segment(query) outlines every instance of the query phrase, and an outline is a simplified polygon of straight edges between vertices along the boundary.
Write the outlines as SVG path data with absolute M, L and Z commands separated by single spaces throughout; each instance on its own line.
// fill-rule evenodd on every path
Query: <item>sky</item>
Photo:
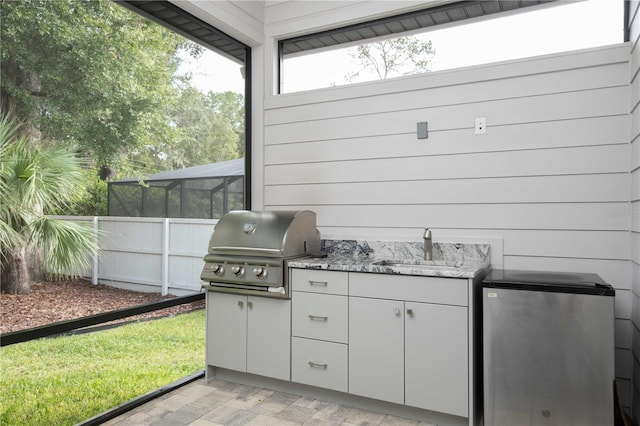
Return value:
M 509 16 L 505 18 L 495 18 L 468 25 L 462 25 L 426 32 L 419 37 L 431 40 L 435 53 L 431 70 L 436 71 L 493 62 L 620 43 L 623 38 L 623 0 L 596 0 L 574 1 L 560 0 L 561 5 Z M 321 53 L 285 59 L 285 93 L 344 84 L 344 77 L 354 64 L 345 49 L 337 49 Z M 240 66 L 216 53 L 205 49 L 203 56 L 196 63 L 184 63 L 179 72 L 192 72 L 193 84 L 205 93 L 209 91 L 220 92 L 228 90 L 244 94 L 244 81 L 240 72 Z
M 475 23 L 425 32 L 420 38 L 431 40 L 436 53 L 431 71 L 436 71 L 499 61 L 619 43 L 623 41 L 623 0 L 590 0 L 575 2 L 560 0 L 561 5 L 509 16 L 505 18 L 494 18 Z M 335 85 L 344 84 L 344 76 L 352 63 L 345 48 L 313 55 L 307 55 L 285 60 L 285 93 Z
M 436 60 L 433 71 L 521 57 L 533 56 L 618 43 L 623 39 L 623 2 L 616 0 L 589 0 L 577 3 L 563 2 L 562 6 L 546 7 L 535 12 L 524 13 L 507 18 L 499 18 L 474 24 L 469 26 L 446 29 L 427 34 L 436 48 Z M 500 47 L 495 49 L 485 49 L 486 45 Z M 465 43 L 454 42 L 463 39 Z
M 208 49 L 204 49 L 203 55 L 196 61 L 190 61 L 186 55 L 177 73 L 182 73 L 192 72 L 192 84 L 205 94 L 210 91 L 217 92 L 232 91 L 240 94 L 244 94 L 244 80 L 241 74 L 241 66 L 235 62 L 230 60 L 223 56 Z

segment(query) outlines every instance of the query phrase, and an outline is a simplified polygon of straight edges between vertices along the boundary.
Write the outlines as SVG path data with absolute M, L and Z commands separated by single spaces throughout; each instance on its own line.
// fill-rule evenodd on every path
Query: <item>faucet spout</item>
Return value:
M 429 228 L 425 228 L 424 235 L 423 233 L 424 245 L 424 260 L 431 261 L 432 259 L 432 232 Z

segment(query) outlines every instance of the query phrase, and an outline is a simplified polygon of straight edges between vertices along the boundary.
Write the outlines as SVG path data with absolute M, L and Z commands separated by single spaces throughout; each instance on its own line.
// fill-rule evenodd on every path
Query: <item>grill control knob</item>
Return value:
M 257 278 L 262 279 L 266 278 L 267 276 L 268 271 L 267 268 L 263 267 L 257 267 L 252 270 Z
M 213 269 L 213 273 L 217 275 L 224 275 L 224 266 L 217 264 Z
M 231 268 L 232 273 L 238 277 L 242 277 L 245 275 L 245 271 L 244 267 L 239 265 L 236 265 Z
M 209 266 L 209 270 L 215 274 L 219 276 L 224 274 L 224 268 L 222 264 L 217 264 Z

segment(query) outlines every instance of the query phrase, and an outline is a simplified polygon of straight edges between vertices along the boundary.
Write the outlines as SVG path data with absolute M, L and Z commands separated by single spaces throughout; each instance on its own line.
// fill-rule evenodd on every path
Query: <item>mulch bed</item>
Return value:
M 74 319 L 106 312 L 150 303 L 174 297 L 175 296 L 163 296 L 158 293 L 147 293 L 125 290 L 104 285 L 93 285 L 88 281 L 80 279 L 66 281 L 40 282 L 32 284 L 30 293 L 26 295 L 16 295 L 4 294 L 0 295 L 0 334 L 39 326 L 60 321 Z M 198 301 L 126 318 L 120 321 L 137 321 L 160 317 L 169 316 L 190 311 L 204 307 L 204 301 Z

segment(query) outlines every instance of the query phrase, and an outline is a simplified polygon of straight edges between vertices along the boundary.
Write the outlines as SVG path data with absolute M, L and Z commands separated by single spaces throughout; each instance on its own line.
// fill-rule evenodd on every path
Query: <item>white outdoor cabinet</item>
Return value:
M 325 341 L 330 341 L 344 344 L 348 343 L 348 300 L 346 296 L 327 294 L 296 292 L 292 293 L 292 336 L 308 338 Z
M 466 307 L 423 303 L 405 302 L 405 404 L 412 406 L 465 417 L 468 415 L 468 342 L 467 327 L 468 319 Z
M 292 381 L 347 393 L 348 385 L 348 274 L 343 272 L 311 270 L 297 270 L 293 269 L 291 282 L 292 288 Z
M 399 276 L 375 274 L 349 273 L 349 392 L 355 394 L 443 413 L 465 417 L 469 417 L 469 375 L 468 280 L 434 277 Z
M 292 381 L 326 389 L 330 389 L 342 392 L 347 392 L 347 370 L 348 350 L 347 345 L 338 343 L 297 337 L 292 337 Z
M 207 337 L 206 364 L 240 371 L 246 371 L 246 363 L 247 343 L 246 336 L 247 324 L 246 301 L 247 297 L 238 295 L 206 292 L 206 329 Z
M 207 291 L 207 365 L 290 381 L 291 322 L 290 317 L 291 302 L 287 300 L 219 293 Z
M 404 404 L 404 325 L 403 302 L 394 300 L 384 300 L 369 298 L 349 297 L 349 393 L 400 404 Z

